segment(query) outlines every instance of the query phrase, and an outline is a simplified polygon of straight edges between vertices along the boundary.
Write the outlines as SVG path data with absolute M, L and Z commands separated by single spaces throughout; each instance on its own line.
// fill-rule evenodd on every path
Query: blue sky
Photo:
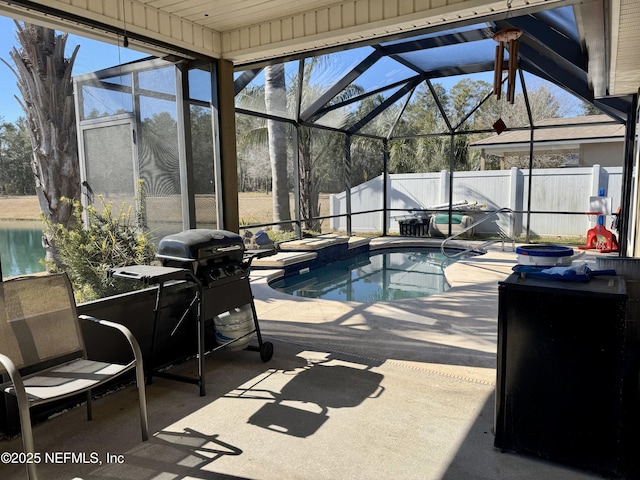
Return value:
M 72 73 L 76 75 L 88 73 L 149 56 L 148 54 L 125 48 L 69 34 L 66 46 L 69 57 L 76 45 L 81 44 Z M 0 61 L 0 116 L 6 122 L 15 122 L 18 117 L 25 115 L 14 96 L 21 96 L 16 86 L 16 77 L 4 63 Z M 13 65 L 9 52 L 16 43 L 15 25 L 12 19 L 0 15 L 0 58 Z

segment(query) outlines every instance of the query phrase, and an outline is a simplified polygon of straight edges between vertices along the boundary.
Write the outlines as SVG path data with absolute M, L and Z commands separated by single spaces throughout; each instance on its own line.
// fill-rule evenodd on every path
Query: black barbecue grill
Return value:
M 161 263 L 162 267 L 136 266 L 117 268 L 110 271 L 113 276 L 143 281 L 150 285 L 158 285 L 151 358 L 152 365 L 147 374 L 149 382 L 154 375 L 200 384 L 200 394 L 204 396 L 204 365 L 205 347 L 204 343 L 205 323 L 210 322 L 215 327 L 214 316 L 250 304 L 253 320 L 253 330 L 223 343 L 210 351 L 215 351 L 255 333 L 258 341 L 257 348 L 250 345 L 246 349 L 259 351 L 261 359 L 266 362 L 271 359 L 273 352 L 273 344 L 262 340 L 249 281 L 250 264 L 256 254 L 246 251 L 241 237 L 235 233 L 223 230 L 193 229 L 166 236 L 160 240 L 156 256 Z M 153 369 L 153 360 L 157 343 L 158 323 L 163 283 L 178 279 L 192 282 L 197 285 L 197 293 L 185 313 L 174 328 L 173 333 L 177 330 L 187 316 L 188 311 L 195 308 L 198 327 L 198 342 L 199 374 L 195 380 Z
M 221 230 L 193 229 L 164 237 L 160 242 L 156 257 L 161 260 L 163 265 L 189 269 L 204 285 L 208 286 L 220 281 L 231 280 L 238 275 L 247 275 L 251 261 L 245 257 L 244 244 L 240 235 L 227 231 Z

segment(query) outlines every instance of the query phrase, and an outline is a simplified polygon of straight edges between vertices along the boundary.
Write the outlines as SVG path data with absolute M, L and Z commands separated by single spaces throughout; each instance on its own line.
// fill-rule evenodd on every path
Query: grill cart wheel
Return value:
M 273 352 L 274 348 L 272 343 L 270 342 L 264 342 L 260 347 L 260 357 L 262 361 L 266 363 L 270 361 L 273 355 Z

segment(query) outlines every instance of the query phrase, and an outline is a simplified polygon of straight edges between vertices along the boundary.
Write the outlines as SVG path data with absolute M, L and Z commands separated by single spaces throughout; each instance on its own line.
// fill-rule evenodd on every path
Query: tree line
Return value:
M 35 189 L 31 165 L 32 151 L 31 143 L 24 118 L 20 117 L 15 123 L 7 122 L 0 115 L 0 195 L 35 195 Z
M 347 185 L 355 186 L 380 175 L 384 167 L 384 139 L 388 139 L 388 168 L 390 173 L 416 173 L 446 170 L 464 171 L 480 169 L 480 152 L 469 149 L 471 143 L 494 134 L 493 124 L 501 118 L 509 128 L 530 126 L 529 114 L 523 93 L 518 94 L 513 105 L 496 99 L 488 82 L 464 78 L 449 88 L 435 81 L 418 85 L 408 98 L 391 105 L 361 129 L 365 135 L 353 135 L 349 138 L 342 132 L 366 116 L 386 100 L 382 94 L 366 96 L 361 100 L 354 100 L 365 91 L 362 87 L 351 85 L 328 104 L 329 113 L 311 120 L 322 126 L 334 128 L 317 128 L 295 122 L 298 91 L 304 96 L 316 98 L 325 86 L 309 85 L 312 70 L 320 65 L 319 61 L 306 62 L 300 79 L 298 73 L 286 79 L 283 64 L 266 67 L 264 85 L 246 87 L 235 100 L 241 113 L 236 115 L 239 187 L 241 191 L 273 190 L 274 211 L 281 210 L 280 220 L 286 220 L 289 210 L 288 195 L 296 189 L 296 172 L 302 218 L 311 218 L 319 214 L 318 194 L 344 191 Z M 547 119 L 567 116 L 572 102 L 542 83 L 532 85 L 528 92 L 529 106 L 534 123 Z M 282 121 L 249 114 L 244 111 L 261 111 L 288 119 Z M 485 159 L 484 169 L 500 169 L 500 158 Z M 593 114 L 601 112 L 583 103 L 579 114 Z M 348 107 L 330 108 L 351 99 Z M 298 149 L 298 163 L 294 165 L 296 144 Z M 350 160 L 349 167 L 344 166 L 348 154 Z M 546 161 L 544 167 L 558 166 Z M 555 163 L 562 164 L 563 158 L 557 158 Z M 307 222 L 309 227 L 318 226 L 313 222 Z

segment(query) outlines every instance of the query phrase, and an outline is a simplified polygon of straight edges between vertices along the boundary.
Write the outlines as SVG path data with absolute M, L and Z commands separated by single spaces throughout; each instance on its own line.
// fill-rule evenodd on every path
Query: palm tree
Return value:
M 267 142 L 268 146 L 272 180 L 274 222 L 281 222 L 275 229 L 292 230 L 292 224 L 286 221 L 291 219 L 289 181 L 287 168 L 290 146 L 293 142 L 292 131 L 285 122 L 268 119 L 266 123 L 266 129 L 259 123 L 248 128 L 247 134 L 241 135 L 240 142 L 254 145 Z M 300 212 L 305 221 L 304 228 L 310 230 L 319 230 L 320 222 L 311 218 L 319 216 L 319 187 L 320 181 L 314 168 L 316 161 L 319 157 L 328 156 L 334 159 L 336 152 L 341 154 L 341 150 L 337 148 L 335 138 L 323 131 L 313 132 L 310 127 L 299 125 L 297 129 L 298 135 Z M 291 88 L 287 91 L 285 79 L 285 64 L 272 65 L 264 68 L 265 80 L 264 87 L 247 90 L 240 103 L 246 105 L 250 109 L 264 99 L 266 113 L 271 116 L 293 118 L 297 100 L 290 98 L 298 92 L 298 82 L 302 82 L 302 90 L 308 95 L 313 87 L 308 84 L 314 66 L 323 60 L 317 57 L 305 64 L 303 79 L 297 76 L 293 79 Z M 350 86 L 332 101 L 337 102 L 342 101 L 362 91 L 359 87 Z
M 321 129 L 317 129 L 307 126 L 298 126 L 298 134 L 300 213 L 305 220 L 304 225 L 305 229 L 318 232 L 321 228 L 321 220 L 313 220 L 320 215 L 319 193 L 321 184 L 327 184 L 331 180 L 325 177 L 339 177 L 343 172 L 343 160 L 344 136 Z M 302 81 L 301 88 L 302 96 L 314 98 L 320 95 L 322 87 L 311 85 L 312 73 L 314 69 L 329 62 L 329 56 L 319 56 L 305 62 L 302 77 L 296 76 L 293 83 L 292 92 L 298 92 L 298 83 Z M 364 92 L 362 88 L 352 84 L 345 88 L 329 102 L 327 106 L 337 105 L 354 97 Z M 341 128 L 353 122 L 357 116 L 355 111 L 329 113 L 329 117 L 333 115 L 337 128 Z M 324 162 L 328 162 L 336 167 L 331 171 L 320 172 L 319 165 Z M 340 185 L 345 185 L 343 180 Z
M 16 98 L 24 111 L 33 150 L 32 166 L 40 208 L 46 220 L 68 228 L 74 220 L 72 203 L 63 199 L 76 200 L 80 199 L 80 186 L 72 76 L 72 69 L 79 47 L 75 48 L 70 58 L 64 57 L 67 34 L 56 35 L 54 30 L 31 24 L 22 24 L 16 21 L 18 46 L 9 51 L 15 67 L 2 60 L 15 74 L 22 99 Z M 50 243 L 47 249 L 47 259 L 55 260 L 54 246 Z
M 269 119 L 267 122 L 269 154 L 272 173 L 273 213 L 275 222 L 280 222 L 291 220 L 287 170 L 287 132 L 286 123 Z M 265 67 L 265 103 L 267 114 L 277 115 L 286 110 L 287 101 L 284 64 L 278 64 Z M 288 231 L 292 230 L 291 222 L 275 225 L 274 229 Z

